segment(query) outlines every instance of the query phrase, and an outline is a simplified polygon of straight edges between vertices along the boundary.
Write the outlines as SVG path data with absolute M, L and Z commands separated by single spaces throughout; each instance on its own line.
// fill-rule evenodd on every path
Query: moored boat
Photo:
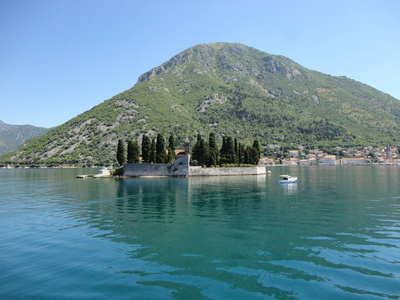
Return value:
M 281 179 L 280 178 L 279 183 L 295 183 L 297 181 L 297 177 L 295 177 L 288 175 L 280 175 Z
M 106 168 L 102 168 L 101 170 L 100 168 L 99 175 L 110 175 L 110 169 Z

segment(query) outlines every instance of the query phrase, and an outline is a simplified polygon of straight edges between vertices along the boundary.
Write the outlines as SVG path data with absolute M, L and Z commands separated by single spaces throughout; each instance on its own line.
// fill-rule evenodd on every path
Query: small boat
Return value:
M 279 183 L 295 183 L 297 181 L 297 177 L 295 177 L 288 175 L 280 175 L 281 179 L 280 178 Z
M 105 175 L 103 176 L 107 175 L 110 175 L 110 169 L 106 168 L 102 168 L 101 170 L 100 168 L 99 175 Z

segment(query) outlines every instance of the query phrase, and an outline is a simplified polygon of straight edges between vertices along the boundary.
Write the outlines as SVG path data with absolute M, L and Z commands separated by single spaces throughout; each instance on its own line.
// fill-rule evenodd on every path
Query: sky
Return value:
M 165 62 L 180 52 L 199 44 L 217 42 L 238 42 L 271 54 L 285 56 L 307 68 L 335 76 L 345 76 L 367 84 L 400 100 L 400 1 L 396 0 L 176 0 L 112 0 L 66 0 L 62 1 L 46 0 L 0 0 L 0 120 L 8 124 L 23 125 L 27 124 L 49 128 L 60 125 L 106 100 L 134 86 L 140 75 Z

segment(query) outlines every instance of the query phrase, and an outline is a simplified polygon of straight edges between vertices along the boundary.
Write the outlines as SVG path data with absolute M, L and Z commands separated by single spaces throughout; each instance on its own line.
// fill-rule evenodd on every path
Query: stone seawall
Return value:
M 173 165 L 163 164 L 125 164 L 124 167 L 123 175 L 129 177 L 177 177 L 181 176 L 185 177 L 200 176 L 222 176 L 259 175 L 266 174 L 266 167 L 229 167 L 213 168 L 191 167 L 189 166 L 190 156 L 188 155 L 176 160 Z
M 266 168 L 264 167 L 229 167 L 213 168 L 191 167 L 189 169 L 189 176 L 233 176 L 256 175 L 261 175 L 266 174 Z
M 168 165 L 170 164 L 125 164 L 124 166 L 123 175 L 130 177 L 152 177 L 167 176 L 171 177 L 188 176 L 189 172 L 189 154 L 179 159 L 175 160 L 174 164 Z

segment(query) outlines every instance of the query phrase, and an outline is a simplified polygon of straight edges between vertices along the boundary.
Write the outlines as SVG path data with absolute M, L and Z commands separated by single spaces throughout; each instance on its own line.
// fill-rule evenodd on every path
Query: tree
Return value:
M 251 155 L 255 156 L 253 158 L 253 162 L 255 165 L 258 164 L 258 163 L 260 159 L 261 153 L 261 149 L 260 144 L 258 140 L 254 140 L 252 148 L 254 149 L 255 153 Z
M 250 157 L 250 151 L 249 149 L 251 148 L 247 147 L 243 147 L 243 161 L 245 164 L 249 164 L 251 160 Z
M 259 161 L 259 155 L 257 149 L 254 147 L 249 147 L 248 150 L 248 163 L 251 164 L 257 165 Z
M 125 160 L 125 149 L 124 144 L 122 140 L 123 139 L 119 139 L 117 148 L 117 152 L 116 157 L 119 164 L 121 167 L 124 164 Z
M 237 138 L 235 138 L 234 141 L 235 158 L 235 163 L 238 163 L 239 161 L 239 147 Z
M 128 141 L 127 158 L 127 163 L 133 163 L 133 141 L 131 140 Z
M 151 145 L 150 157 L 150 161 L 148 162 L 152 163 L 155 163 L 156 161 L 156 141 L 153 137 Z
M 223 138 L 223 144 L 220 151 L 221 154 L 220 159 L 220 163 L 222 164 L 226 164 L 235 163 L 236 161 L 236 157 L 234 141 L 231 136 L 229 136 Z
M 167 162 L 167 158 L 165 146 L 165 140 L 162 134 L 160 132 L 157 136 L 156 149 L 156 163 L 165 163 Z
M 201 161 L 202 152 L 201 154 L 200 143 L 201 137 L 200 135 L 197 136 L 197 140 L 195 144 L 192 149 L 192 158 L 191 156 L 192 162 L 196 162 L 196 165 L 199 164 L 200 159 Z
M 151 148 L 151 142 L 150 138 L 146 135 L 143 135 L 142 140 L 142 159 L 144 163 L 148 163 L 150 162 Z
M 253 144 L 253 148 L 255 148 L 258 153 L 261 153 L 261 149 L 260 144 L 258 140 L 254 140 Z
M 202 155 L 201 156 L 201 160 L 199 160 L 199 164 L 202 166 L 207 165 L 209 161 L 209 146 L 207 142 L 203 137 L 200 141 L 200 151 Z
M 212 131 L 209 136 L 209 157 L 208 166 L 214 166 L 218 164 L 218 150 L 216 142 L 215 134 Z
M 175 140 L 173 135 L 171 134 L 169 138 L 168 152 L 168 156 L 167 161 L 170 165 L 171 164 L 174 162 L 175 158 Z
M 208 165 L 209 159 L 209 146 L 206 140 L 204 139 L 199 135 L 198 136 L 196 143 L 193 148 L 192 155 L 192 161 L 197 161 L 200 166 Z
M 238 158 L 238 162 L 239 164 L 244 163 L 245 159 L 245 149 L 243 145 L 244 144 L 239 143 L 238 148 L 238 152 L 237 156 Z
M 228 136 L 227 139 L 227 151 L 228 163 L 234 163 L 235 161 L 236 156 L 234 142 L 232 138 L 233 137 Z
M 220 163 L 221 165 L 227 163 L 227 151 L 228 153 L 227 146 L 227 140 L 225 136 L 224 136 L 222 141 L 222 145 L 220 151 Z
M 128 144 L 128 149 L 127 162 L 130 163 L 139 163 L 140 159 L 140 149 L 139 144 L 135 141 L 130 140 Z

